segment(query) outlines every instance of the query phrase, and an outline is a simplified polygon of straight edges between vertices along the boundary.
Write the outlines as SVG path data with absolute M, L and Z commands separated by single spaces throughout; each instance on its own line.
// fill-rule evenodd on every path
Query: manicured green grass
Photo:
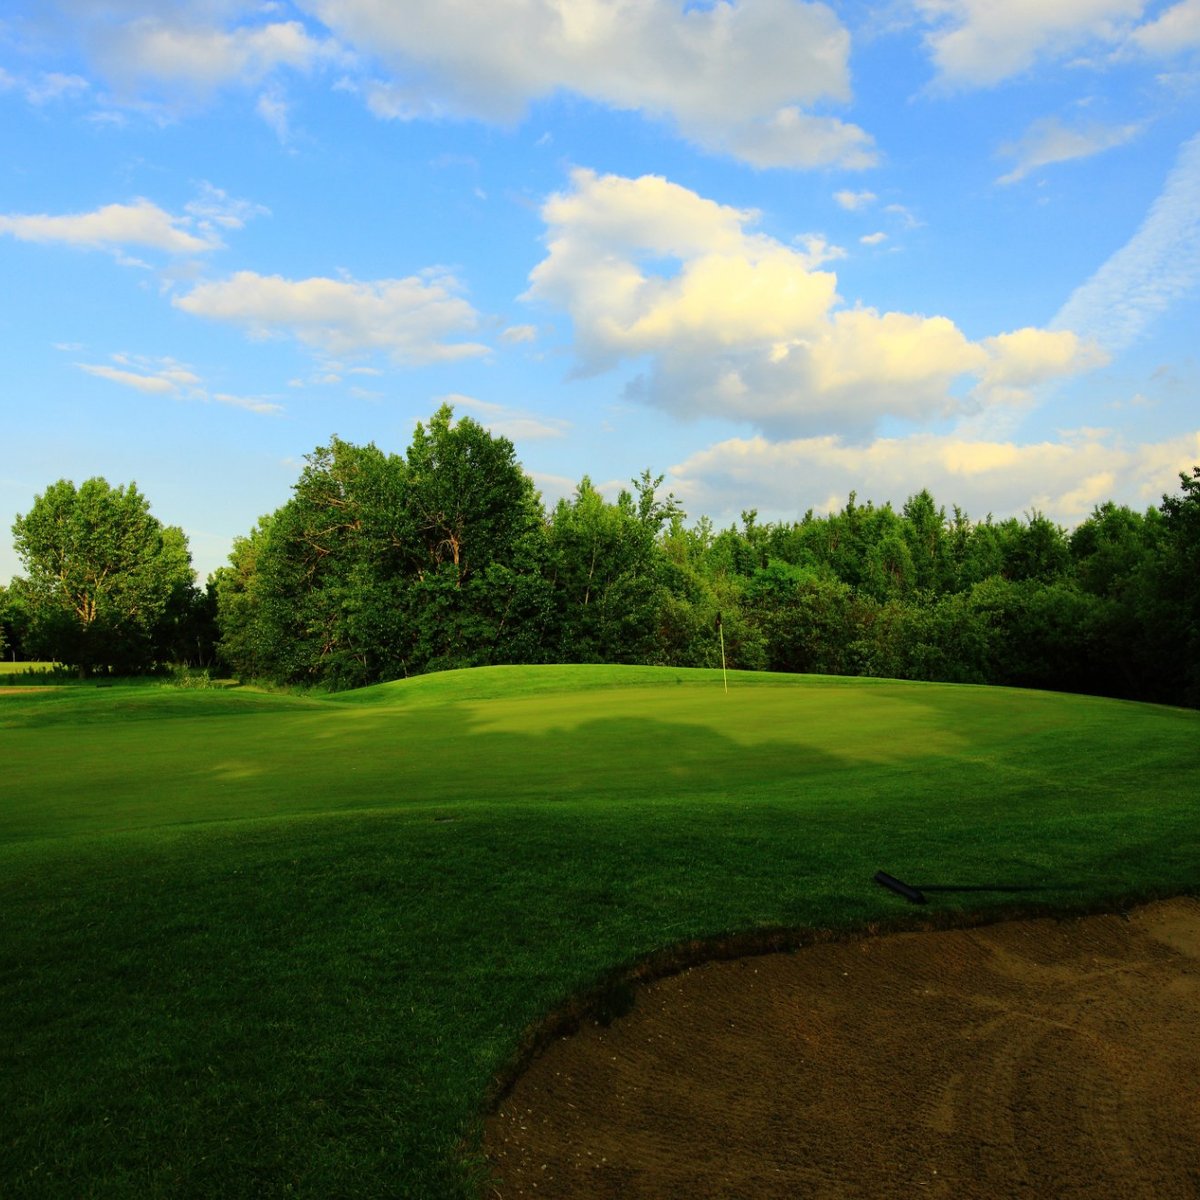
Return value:
M 1196 889 L 1200 844 L 1200 713 L 1042 692 L 736 673 L 723 693 L 720 672 L 546 666 L 447 673 L 331 698 L 158 688 L 60 689 L 0 697 L 0 1195 L 69 1197 L 162 1196 L 456 1197 L 478 1194 L 476 1138 L 483 1099 L 529 1027 L 579 991 L 658 949 L 694 939 L 782 927 L 840 930 L 904 920 L 917 911 L 870 881 L 880 867 L 916 884 L 1027 890 L 931 892 L 926 917 L 1095 907 Z

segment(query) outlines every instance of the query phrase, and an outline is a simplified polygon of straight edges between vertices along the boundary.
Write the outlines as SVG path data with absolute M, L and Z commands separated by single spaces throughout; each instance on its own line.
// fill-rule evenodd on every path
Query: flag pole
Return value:
M 718 612 L 716 619 L 716 626 L 720 636 L 720 640 L 724 689 L 725 693 L 728 694 L 728 688 L 723 633 L 723 624 L 721 614 Z

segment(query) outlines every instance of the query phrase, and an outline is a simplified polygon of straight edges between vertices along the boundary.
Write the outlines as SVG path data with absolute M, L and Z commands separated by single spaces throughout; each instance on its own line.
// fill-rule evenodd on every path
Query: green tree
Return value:
M 223 658 L 243 676 L 340 688 L 353 687 L 436 669 L 541 659 L 553 610 L 546 560 L 544 517 L 535 488 L 517 463 L 511 442 L 493 436 L 469 418 L 455 422 L 450 406 L 443 406 L 427 424 L 419 424 L 405 456 L 335 438 L 309 455 L 289 501 L 234 546 L 231 562 L 215 578 Z
M 234 546 L 230 564 L 218 575 L 217 588 L 222 657 L 243 676 L 347 688 L 404 674 L 411 641 L 404 594 L 406 565 L 416 556 L 416 541 L 405 506 L 405 462 L 370 445 L 361 448 L 336 437 L 310 453 L 289 501 Z
M 906 501 L 902 511 L 902 528 L 904 538 L 909 550 L 913 573 L 913 585 L 920 590 L 940 593 L 952 585 L 953 575 L 950 541 L 947 535 L 945 510 L 938 507 L 928 490 L 924 489 Z
M 129 673 L 154 667 L 170 658 L 172 631 L 191 601 L 194 581 L 186 539 L 178 527 L 165 527 L 151 514 L 149 504 L 133 484 L 112 488 L 103 478 L 91 478 L 78 487 L 62 479 L 37 496 L 29 512 L 16 518 L 13 528 L 15 548 L 28 573 L 18 586 L 29 614 L 29 650 L 76 667 L 83 674 L 102 667 Z
M 762 635 L 767 669 L 803 673 L 847 674 L 847 650 L 854 626 L 852 595 L 848 586 L 826 575 L 777 560 L 773 560 L 757 571 L 747 586 L 746 597 L 747 610 Z
M 680 513 L 672 495 L 661 501 L 655 494 L 662 478 L 653 479 L 647 471 L 634 484 L 637 495 L 623 489 L 615 503 L 607 503 L 585 475 L 571 500 L 561 499 L 551 515 L 548 534 L 554 585 L 559 614 L 559 642 L 554 656 L 564 661 L 603 662 L 654 662 L 663 655 L 657 641 L 659 616 L 666 592 L 665 579 L 671 561 L 658 541 L 664 525 L 670 527 Z
M 553 619 L 544 516 L 536 489 L 519 464 L 512 441 L 490 433 L 471 418 L 454 419 L 452 407 L 443 404 L 426 425 L 418 424 L 407 452 L 404 509 L 412 537 L 410 621 L 415 640 L 411 659 L 418 670 L 544 659 Z

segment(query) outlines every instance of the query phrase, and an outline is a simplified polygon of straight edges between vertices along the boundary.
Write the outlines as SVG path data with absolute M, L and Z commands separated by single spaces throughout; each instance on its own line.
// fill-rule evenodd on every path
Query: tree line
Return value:
M 243 678 L 340 690 L 442 669 L 504 663 L 601 662 L 719 666 L 718 617 L 730 667 L 1040 687 L 1200 706 L 1200 465 L 1181 477 L 1181 492 L 1142 512 L 1108 502 L 1070 532 L 1039 513 L 997 521 L 941 508 L 927 490 L 911 496 L 899 511 L 851 497 L 840 511 L 763 524 L 753 509 L 720 531 L 704 516 L 691 525 L 678 502 L 648 470 L 610 502 L 586 478 L 547 512 L 509 442 L 443 405 L 400 455 L 334 438 L 308 456 L 289 500 L 234 543 L 229 563 L 196 588 L 181 530 L 160 526 L 134 486 L 112 489 L 102 480 L 54 484 L 15 525 L 13 535 L 27 574 L 0 595 L 0 636 L 12 648 L 94 670 L 143 670 L 168 661 L 224 667 Z

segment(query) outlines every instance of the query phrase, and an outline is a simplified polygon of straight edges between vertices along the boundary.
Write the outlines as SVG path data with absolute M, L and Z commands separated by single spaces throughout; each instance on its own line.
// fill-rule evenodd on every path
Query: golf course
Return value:
M 649 667 L 518 666 L 446 672 L 335 694 L 152 685 L 0 686 L 0 1192 L 3 1197 L 481 1197 L 487 1194 L 483 1120 L 544 1034 L 581 1015 L 617 1018 L 638 1004 L 632 976 L 747 950 L 916 928 L 947 928 L 1020 916 L 1118 912 L 1140 902 L 1200 892 L 1200 711 L 1011 688 L 741 672 Z M 872 880 L 881 869 L 928 891 L 919 909 Z

